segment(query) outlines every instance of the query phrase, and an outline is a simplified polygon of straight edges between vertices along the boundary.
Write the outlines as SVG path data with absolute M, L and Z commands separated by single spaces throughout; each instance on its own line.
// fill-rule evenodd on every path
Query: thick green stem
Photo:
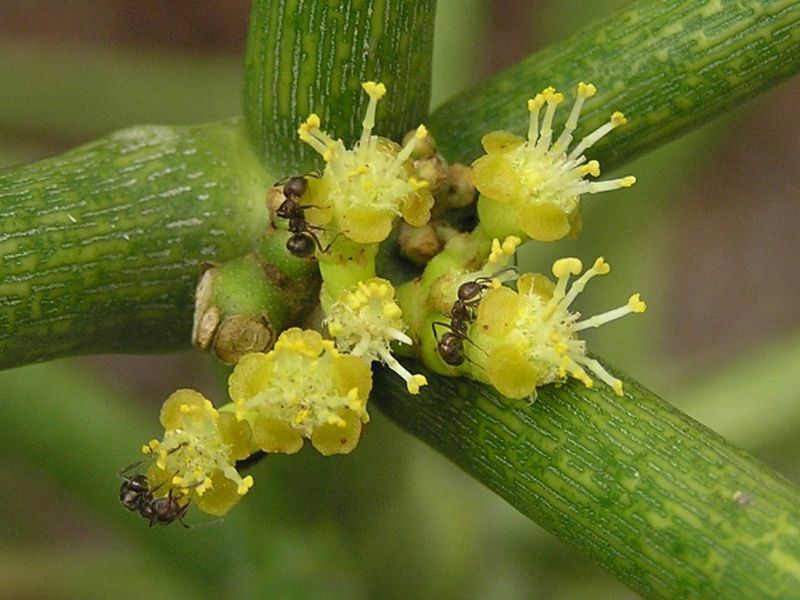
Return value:
M 71 354 L 98 352 L 157 352 L 189 347 L 193 297 L 202 262 L 229 259 L 251 250 L 266 228 L 265 192 L 269 178 L 250 151 L 239 121 L 186 128 L 142 127 L 127 129 L 54 158 L 0 172 L 0 369 Z
M 622 110 L 631 121 L 597 144 L 590 152 L 606 169 L 626 161 L 694 127 L 800 71 L 800 3 L 796 0 L 662 0 L 641 0 L 622 11 L 609 16 L 560 43 L 535 54 L 472 90 L 448 101 L 431 115 L 429 125 L 447 159 L 468 162 L 480 155 L 480 137 L 491 129 L 505 129 L 523 134 L 527 126 L 526 100 L 549 84 L 571 94 L 580 80 L 596 83 L 599 93 L 586 104 L 578 133 L 588 133 L 607 119 L 613 110 Z
M 417 396 L 408 396 L 402 382 L 394 374 L 381 369 L 376 386 L 386 392 L 373 397 L 382 410 L 414 434 L 430 444 L 544 528 L 586 552 L 618 578 L 648 598 L 764 599 L 796 597 L 800 584 L 800 491 L 780 476 L 634 382 L 625 381 L 626 397 L 619 398 L 605 385 L 589 391 L 577 382 L 541 388 L 537 401 L 511 401 L 478 383 L 426 373 L 430 384 Z
M 371 80 L 384 82 L 389 92 L 379 108 L 376 132 L 391 139 L 399 139 L 409 130 L 417 126 L 428 112 L 435 0 L 345 0 L 338 2 L 322 2 L 311 0 L 253 0 L 246 57 L 244 111 L 250 136 L 263 160 L 275 171 L 287 174 L 309 171 L 319 164 L 319 158 L 312 149 L 298 142 L 297 129 L 310 113 L 318 113 L 325 128 L 334 136 L 353 143 L 360 129 L 367 98 L 360 88 L 360 82 Z

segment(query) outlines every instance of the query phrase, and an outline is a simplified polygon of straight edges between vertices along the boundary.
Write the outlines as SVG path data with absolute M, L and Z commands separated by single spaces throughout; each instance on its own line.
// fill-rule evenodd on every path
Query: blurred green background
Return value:
M 218 402 L 224 401 L 226 371 L 204 355 L 189 353 L 164 357 L 111 356 L 74 358 L 0 373 L 0 598 L 363 598 L 564 599 L 637 597 L 577 553 L 524 518 L 427 447 L 404 433 L 376 411 L 358 451 L 349 457 L 323 459 L 308 449 L 293 457 L 270 457 L 255 468 L 256 487 L 222 523 L 186 530 L 178 526 L 148 529 L 144 521 L 119 506 L 117 470 L 137 459 L 140 444 L 158 434 L 157 407 L 176 387 L 195 387 Z M 613 267 L 613 276 L 594 281 L 581 298 L 589 313 L 620 305 L 635 290 L 650 304 L 646 315 L 610 325 L 589 340 L 592 350 L 791 478 L 800 481 L 800 334 L 800 265 L 798 261 L 800 174 L 800 120 L 796 108 L 800 82 L 795 79 L 728 115 L 623 168 L 640 179 L 633 189 L 585 199 L 582 239 L 527 251 L 523 261 L 532 269 L 545 270 L 556 256 L 575 255 L 587 262 L 602 254 Z M 238 114 L 242 55 L 249 0 L 0 0 L 0 167 L 45 157 L 130 124 L 200 122 Z M 529 53 L 588 25 L 592 16 L 625 5 L 624 0 L 596 0 L 590 12 L 580 0 L 439 0 L 434 77 L 434 105 Z M 204 522 L 202 515 L 190 513 L 189 522 Z

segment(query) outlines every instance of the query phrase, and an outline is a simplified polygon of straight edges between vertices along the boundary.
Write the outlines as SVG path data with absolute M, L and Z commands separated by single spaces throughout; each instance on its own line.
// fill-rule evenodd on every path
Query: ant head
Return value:
M 286 243 L 287 250 L 293 255 L 299 258 L 307 258 L 313 255 L 316 247 L 314 239 L 310 236 L 302 233 L 298 233 L 289 237 Z
M 485 277 L 480 279 L 466 282 L 460 285 L 457 292 L 459 300 L 468 301 L 477 299 L 489 285 L 484 281 Z

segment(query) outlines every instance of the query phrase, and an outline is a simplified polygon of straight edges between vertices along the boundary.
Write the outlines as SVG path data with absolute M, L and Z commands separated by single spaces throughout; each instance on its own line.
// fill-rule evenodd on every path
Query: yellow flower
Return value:
M 229 393 L 236 405 L 237 418 L 251 422 L 254 441 L 265 452 L 295 453 L 301 449 L 304 438 L 310 439 L 315 448 L 324 455 L 350 453 L 360 440 L 361 424 L 369 420 L 366 408 L 371 385 L 371 373 L 368 362 L 360 358 L 339 353 L 331 340 L 325 340 L 315 331 L 292 328 L 282 333 L 270 353 L 251 353 L 244 356 L 236 366 L 229 379 Z
M 378 277 L 359 282 L 357 286 L 344 290 L 337 301 L 331 306 L 326 322 L 330 334 L 334 339 L 338 349 L 351 355 L 362 358 L 370 362 L 380 360 L 404 379 L 409 392 L 413 394 L 419 393 L 420 386 L 428 384 L 426 378 L 419 374 L 412 374 L 400 364 L 392 354 L 390 344 L 394 341 L 409 345 L 414 342 L 404 333 L 405 325 L 402 319 L 402 311 L 395 300 L 395 290 L 389 281 Z
M 313 113 L 298 129 L 299 138 L 321 154 L 326 163 L 322 177 L 310 187 L 309 200 L 323 210 L 307 213 L 308 220 L 315 225 L 326 225 L 331 219 L 344 235 L 357 243 L 368 244 L 381 242 L 389 235 L 395 217 L 401 215 L 412 226 L 422 226 L 428 222 L 434 200 L 425 181 L 413 177 L 413 168 L 409 160 L 417 144 L 427 136 L 427 129 L 421 124 L 409 141 L 402 147 L 385 138 L 372 135 L 378 101 L 386 94 L 386 87 L 381 83 L 367 82 L 361 85 L 370 98 L 363 124 L 361 138 L 351 150 L 346 149 L 341 140 L 335 140 L 321 130 L 319 117 Z M 321 221 L 313 222 L 317 216 Z
M 618 179 L 592 182 L 586 180 L 586 176 L 597 177 L 601 174 L 597 160 L 588 161 L 584 153 L 603 137 L 627 121 L 621 112 L 614 112 L 609 121 L 582 139 L 573 149 L 569 150 L 584 101 L 596 94 L 596 87 L 590 84 L 580 83 L 577 89 L 577 97 L 561 134 L 554 143 L 552 125 L 556 109 L 565 97 L 549 86 L 527 102 L 530 115 L 527 139 L 505 131 L 495 131 L 483 137 L 482 144 L 486 153 L 472 164 L 474 184 L 482 195 L 478 206 L 481 224 L 491 237 L 523 234 L 540 241 L 554 241 L 562 238 L 571 232 L 576 233 L 580 225 L 579 198 L 583 193 L 595 193 L 633 186 L 636 180 L 632 175 Z M 545 113 L 540 123 L 540 110 L 546 106 Z
M 580 314 L 569 310 L 571 304 L 592 277 L 610 272 L 610 266 L 601 258 L 568 288 L 568 281 L 571 275 L 578 275 L 582 269 L 582 263 L 576 258 L 565 258 L 554 262 L 553 273 L 558 280 L 555 284 L 544 275 L 527 273 L 519 277 L 516 291 L 506 287 L 497 287 L 488 291 L 479 306 L 476 322 L 471 329 L 472 338 L 481 351 L 471 353 L 483 366 L 473 371 L 478 377 L 485 376 L 498 391 L 511 398 L 522 398 L 535 393 L 535 387 L 561 381 L 568 375 L 590 387 L 594 384 L 584 367 L 611 387 L 618 395 L 622 395 L 622 382 L 613 376 L 595 359 L 587 356 L 586 343 L 577 337 L 578 332 L 588 328 L 597 327 L 631 313 L 643 313 L 647 307 L 637 294 L 632 295 L 624 306 L 580 321 Z
M 143 448 L 144 452 L 155 456 L 155 462 L 148 472 L 148 479 L 155 495 L 164 496 L 170 494 L 190 497 L 201 510 L 210 514 L 221 516 L 228 512 L 253 485 L 253 476 L 241 477 L 235 467 L 235 462 L 251 455 L 251 433 L 247 423 L 240 423 L 232 414 L 220 413 L 201 393 L 188 389 L 182 389 L 173 393 L 162 406 L 160 420 L 166 431 L 162 441 L 153 440 Z

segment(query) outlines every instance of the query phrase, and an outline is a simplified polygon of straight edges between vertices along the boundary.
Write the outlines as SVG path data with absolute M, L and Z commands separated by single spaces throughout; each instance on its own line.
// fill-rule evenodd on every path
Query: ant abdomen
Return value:
M 283 192 L 286 198 L 293 197 L 298 198 L 304 195 L 308 187 L 308 182 L 306 178 L 301 176 L 296 176 L 288 179 L 283 185 Z

